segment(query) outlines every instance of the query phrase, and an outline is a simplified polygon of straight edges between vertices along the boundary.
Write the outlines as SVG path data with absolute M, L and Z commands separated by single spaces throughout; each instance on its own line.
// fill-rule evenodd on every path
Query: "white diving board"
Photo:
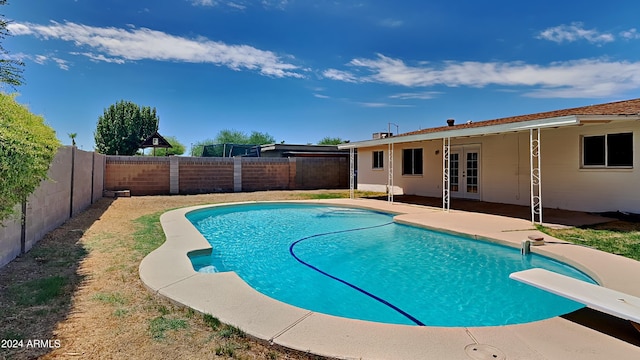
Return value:
M 534 268 L 527 270 L 511 273 L 510 278 L 583 304 L 590 308 L 627 320 L 631 321 L 635 328 L 640 332 L 640 298 L 611 289 L 576 279 L 540 268 Z

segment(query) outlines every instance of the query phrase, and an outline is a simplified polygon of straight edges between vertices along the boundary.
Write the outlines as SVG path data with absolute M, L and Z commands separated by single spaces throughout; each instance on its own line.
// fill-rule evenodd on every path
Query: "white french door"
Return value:
M 480 149 L 479 145 L 452 146 L 450 152 L 450 193 L 453 197 L 475 199 L 480 199 L 481 180 Z

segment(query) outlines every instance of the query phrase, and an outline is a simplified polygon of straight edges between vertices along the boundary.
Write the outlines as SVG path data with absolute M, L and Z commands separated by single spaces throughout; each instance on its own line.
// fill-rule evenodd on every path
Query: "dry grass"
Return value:
M 45 359 L 72 358 L 93 359 L 97 358 L 174 359 L 230 358 L 241 359 L 311 359 L 315 356 L 280 349 L 246 337 L 241 330 L 221 324 L 214 318 L 175 306 L 166 300 L 154 296 L 144 288 L 138 276 L 138 264 L 153 246 L 142 245 L 135 240 L 144 235 L 145 227 L 158 225 L 150 215 L 159 214 L 170 209 L 198 204 L 240 201 L 304 199 L 320 197 L 348 197 L 347 191 L 311 191 L 307 192 L 265 192 L 184 196 L 166 196 L 102 199 L 87 210 L 48 234 L 29 252 L 0 270 L 0 339 L 22 340 L 23 346 L 15 349 L 0 349 L 0 358 L 29 359 L 40 357 Z M 59 347 L 52 341 L 49 347 L 28 347 L 28 342 L 35 339 L 59 341 Z

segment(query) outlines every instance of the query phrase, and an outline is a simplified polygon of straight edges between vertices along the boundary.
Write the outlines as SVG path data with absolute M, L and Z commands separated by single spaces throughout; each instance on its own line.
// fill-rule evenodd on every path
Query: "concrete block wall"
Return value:
M 104 184 L 105 178 L 106 156 L 102 154 L 100 154 L 93 152 L 93 175 L 92 182 L 93 186 L 92 197 L 92 203 L 103 197 Z
M 58 227 L 74 215 L 80 212 L 102 196 L 104 167 L 104 156 L 90 152 L 86 152 L 69 146 L 65 146 L 59 149 L 48 171 L 48 179 L 42 181 L 39 187 L 26 199 L 24 214 L 25 218 L 24 227 L 21 222 L 22 204 L 16 204 L 17 217 L 5 220 L 0 227 L 0 268 L 11 261 L 23 251 L 28 251 L 48 232 Z
M 131 195 L 153 195 L 186 194 L 272 190 L 315 189 L 326 189 L 349 188 L 349 168 L 348 159 L 343 157 L 323 158 L 250 158 L 246 157 L 226 158 L 158 157 L 107 156 L 105 162 L 105 190 L 130 190 Z
M 70 218 L 72 201 L 71 191 L 72 162 L 75 150 L 69 146 L 60 148 L 49 169 L 49 180 L 45 180 L 41 184 L 27 199 L 25 251 L 27 251 L 48 232 L 56 228 Z
M 292 183 L 296 189 L 336 189 L 349 187 L 349 163 L 347 157 L 335 157 L 333 158 L 295 158 L 295 179 Z
M 17 204 L 14 209 L 16 216 L 5 220 L 0 226 L 0 268 L 2 267 L 15 258 L 21 253 L 21 231 L 22 229 L 20 217 L 21 208 L 21 204 Z
M 73 177 L 72 208 L 72 215 L 76 215 L 93 202 L 93 190 L 92 175 L 94 171 L 94 157 L 93 152 L 89 152 L 78 150 L 76 149 L 74 156 L 75 164 L 80 165 L 76 168 L 74 164 Z
M 242 191 L 277 190 L 283 190 L 290 189 L 289 178 L 289 158 L 242 158 Z
M 104 186 L 106 190 L 130 190 L 131 195 L 135 196 L 146 195 L 155 195 L 170 194 L 170 157 L 142 157 L 120 156 L 107 156 L 106 161 Z
M 179 180 L 179 194 L 193 194 L 223 192 L 234 192 L 234 158 L 189 158 L 179 158 L 179 168 L 178 172 Z

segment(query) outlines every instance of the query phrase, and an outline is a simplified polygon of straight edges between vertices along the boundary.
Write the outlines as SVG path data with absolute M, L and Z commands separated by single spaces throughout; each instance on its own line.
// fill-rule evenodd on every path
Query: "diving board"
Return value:
M 535 268 L 527 270 L 511 273 L 510 278 L 552 293 L 584 304 L 588 307 L 623 319 L 631 321 L 635 328 L 640 331 L 640 298 L 614 290 L 576 279 L 540 268 Z

